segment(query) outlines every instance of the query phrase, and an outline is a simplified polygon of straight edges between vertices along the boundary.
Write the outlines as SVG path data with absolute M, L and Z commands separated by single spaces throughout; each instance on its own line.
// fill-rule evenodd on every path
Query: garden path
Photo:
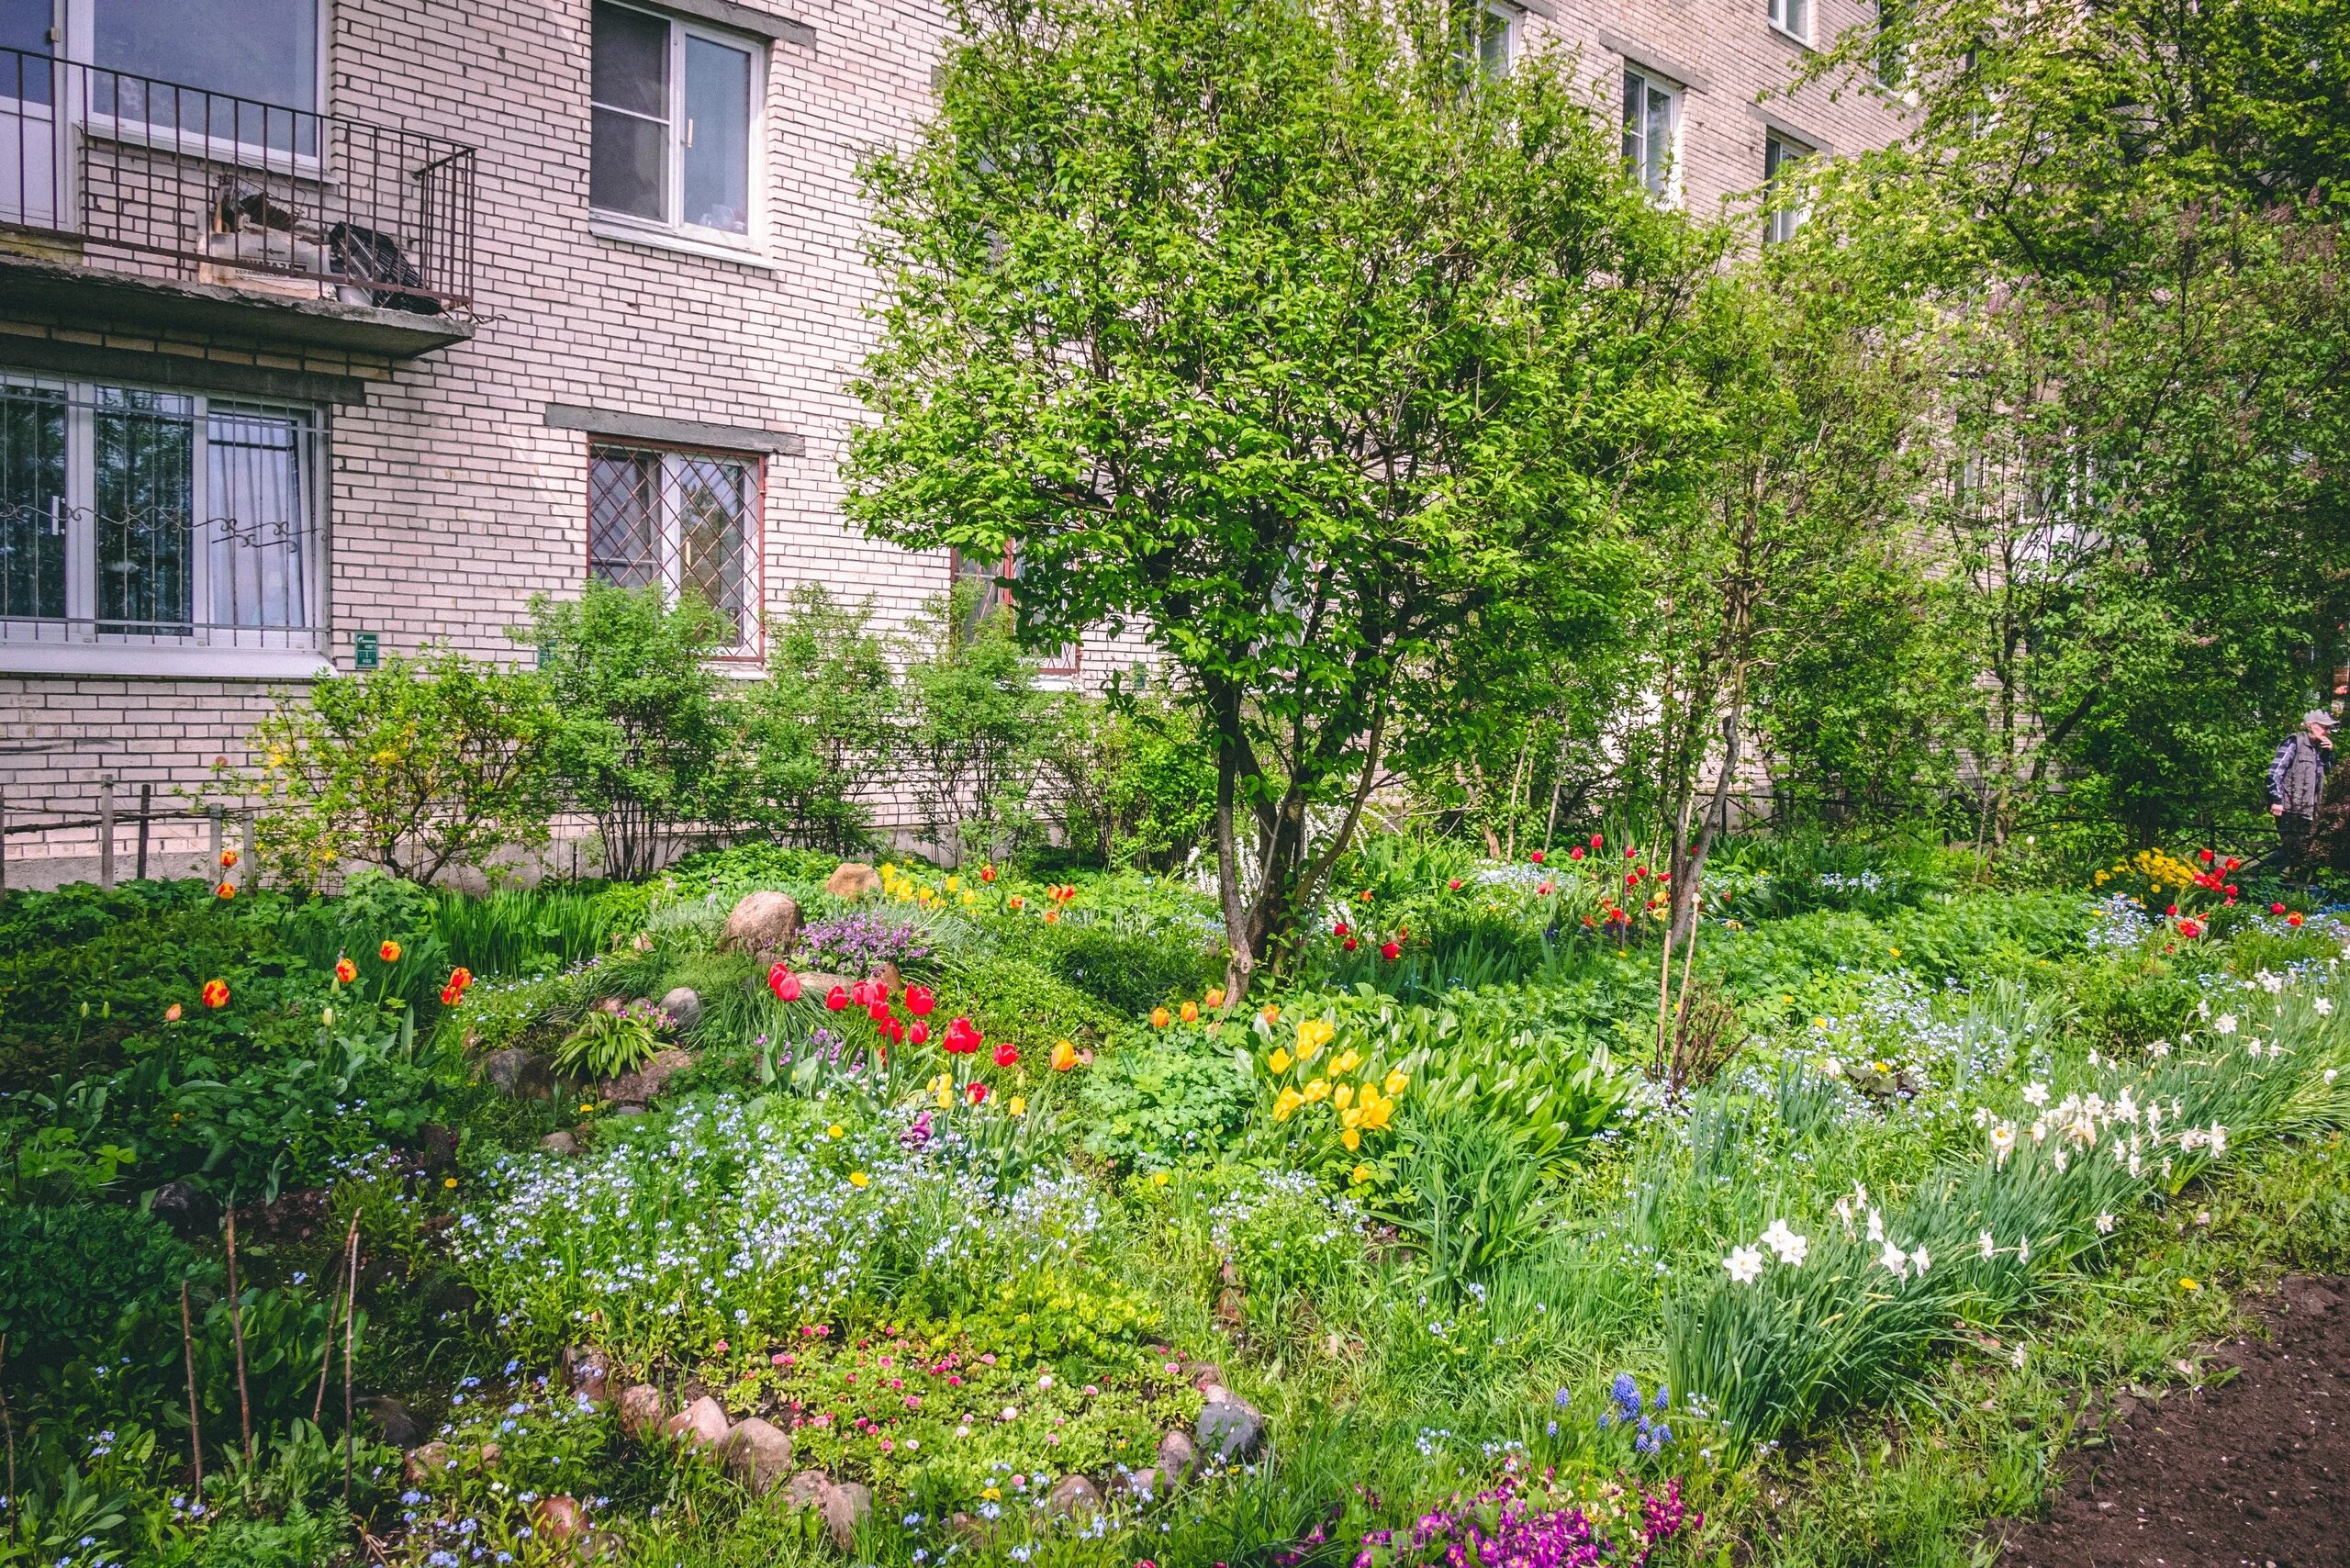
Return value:
M 2154 1403 L 2120 1400 L 2105 1429 L 2107 1448 L 2083 1450 L 2047 1521 L 2009 1527 L 2002 1568 L 2350 1568 L 2350 1277 L 2287 1279 L 2266 1318 L 2266 1332 L 2226 1342 L 2207 1355 L 2207 1363 L 2238 1368 L 2235 1377 Z

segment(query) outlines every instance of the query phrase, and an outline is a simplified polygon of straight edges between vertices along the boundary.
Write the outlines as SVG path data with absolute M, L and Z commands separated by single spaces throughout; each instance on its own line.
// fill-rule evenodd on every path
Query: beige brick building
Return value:
M 744 666 L 756 667 L 759 611 L 811 581 L 903 619 L 948 588 L 957 563 L 867 542 L 841 521 L 837 466 L 856 405 L 844 390 L 868 342 L 856 164 L 862 150 L 904 137 L 929 103 L 945 14 L 926 0 L 0 0 L 0 798 L 19 882 L 28 856 L 93 854 L 93 832 L 52 825 L 91 812 L 101 776 L 176 804 L 285 687 L 430 644 L 523 657 L 505 634 L 533 592 L 572 589 L 587 574 L 693 587 L 736 618 Z M 1575 47 L 1659 196 L 1705 212 L 1757 186 L 1779 158 L 1881 143 L 1896 126 L 1882 99 L 1816 87 L 1762 105 L 1811 41 L 1870 20 L 1852 0 L 1493 0 L 1482 45 L 1493 68 L 1548 39 Z M 1059 678 L 1091 682 L 1144 656 L 1135 637 L 1072 651 Z M 180 871 L 192 834 L 159 864 Z

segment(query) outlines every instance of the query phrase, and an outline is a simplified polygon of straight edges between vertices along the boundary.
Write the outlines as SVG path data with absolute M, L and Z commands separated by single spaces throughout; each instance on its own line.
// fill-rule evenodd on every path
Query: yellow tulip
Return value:
M 1277 1098 L 1271 1109 L 1275 1121 L 1284 1121 L 1305 1102 L 1294 1088 L 1284 1088 Z
M 1374 1179 L 1374 1173 L 1367 1164 L 1358 1164 L 1350 1173 L 1350 1181 L 1353 1184 L 1360 1185 L 1367 1184 Z
M 1342 1126 L 1351 1128 L 1360 1126 L 1364 1117 L 1368 1103 L 1364 1106 L 1359 1106 L 1343 1108 L 1340 1112 L 1340 1119 Z
M 1326 1020 L 1316 1018 L 1301 1021 L 1297 1030 L 1297 1054 L 1300 1060 L 1308 1060 L 1335 1036 L 1335 1026 Z
M 1360 1108 L 1361 1112 L 1360 1126 L 1367 1130 L 1386 1130 L 1389 1126 L 1393 1105 L 1393 1101 L 1382 1098 Z
M 1277 1047 L 1269 1058 L 1267 1064 L 1270 1070 L 1275 1074 L 1285 1073 L 1292 1064 L 1292 1058 L 1286 1049 Z
M 946 891 L 953 893 L 961 890 L 961 879 L 957 875 L 951 875 L 945 879 L 944 886 Z
M 1334 1059 L 1329 1070 L 1333 1075 L 1342 1075 L 1351 1071 L 1363 1060 L 1359 1050 L 1349 1047 Z
M 1027 1103 L 1024 1096 L 1015 1094 L 1010 1097 L 1008 1103 L 1009 1114 L 1014 1117 L 1020 1117 L 1024 1115 Z
M 1384 1080 L 1382 1088 L 1384 1094 L 1391 1098 L 1402 1094 L 1409 1083 L 1407 1077 L 1399 1070 L 1392 1070 Z
M 1352 1127 L 1343 1129 L 1340 1136 L 1343 1146 L 1350 1151 L 1359 1150 L 1360 1144 L 1360 1134 Z
M 1349 1083 L 1339 1083 L 1333 1093 L 1333 1103 L 1343 1110 L 1351 1103 L 1355 1092 L 1355 1086 Z
M 1327 1079 L 1316 1079 L 1306 1085 L 1303 1092 L 1303 1097 L 1306 1103 L 1317 1103 L 1328 1097 L 1331 1088 Z

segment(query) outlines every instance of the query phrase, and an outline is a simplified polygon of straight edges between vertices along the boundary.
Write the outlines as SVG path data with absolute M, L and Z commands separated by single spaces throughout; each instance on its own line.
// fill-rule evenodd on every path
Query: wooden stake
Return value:
M 330 1296 L 330 1325 L 322 1349 L 321 1368 L 315 1395 L 312 1421 L 315 1427 L 320 1423 L 323 1408 L 323 1397 L 331 1367 L 333 1345 L 339 1313 L 342 1307 L 341 1293 L 336 1292 Z M 355 1247 L 358 1215 L 354 1213 L 343 1250 L 346 1254 Z
M 202 1504 L 203 1474 L 199 1414 L 193 1351 L 192 1320 L 187 1284 L 183 1281 L 180 1293 L 183 1326 L 183 1338 L 191 1436 L 191 1451 L 194 1469 L 196 1499 L 198 1505 Z
M 240 1406 L 241 1428 L 248 1478 L 254 1460 L 254 1448 L 251 1418 L 245 1342 L 241 1328 L 241 1307 L 237 1260 L 233 1200 L 228 1210 L 226 1238 L 227 1267 Z
M 356 1216 L 349 1237 L 346 1272 L 346 1298 L 343 1320 L 344 1348 L 343 1410 L 345 1426 L 344 1505 L 349 1508 L 353 1468 L 352 1428 L 353 1413 L 352 1386 L 352 1365 L 355 1321 L 355 1291 L 358 1253 Z
M 6 1355 L 7 1337 L 0 1333 L 0 1428 L 5 1428 L 6 1444 L 7 1483 L 6 1501 L 9 1510 L 8 1518 L 9 1532 L 12 1536 L 16 1533 L 17 1507 L 17 1473 L 13 1422 L 7 1408 L 5 1393 Z

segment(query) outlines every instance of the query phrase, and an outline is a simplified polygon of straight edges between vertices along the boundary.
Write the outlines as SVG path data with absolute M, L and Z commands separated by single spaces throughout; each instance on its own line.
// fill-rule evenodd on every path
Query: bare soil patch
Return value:
M 2350 1278 L 2301 1276 L 2286 1280 L 2265 1317 L 2266 1332 L 2226 1342 L 2206 1355 L 2206 1364 L 2238 1368 L 2235 1377 L 2154 1402 L 2121 1394 L 2087 1427 L 2067 1484 L 2046 1521 L 2009 1525 L 2004 1533 L 2003 1568 L 2350 1568 Z

